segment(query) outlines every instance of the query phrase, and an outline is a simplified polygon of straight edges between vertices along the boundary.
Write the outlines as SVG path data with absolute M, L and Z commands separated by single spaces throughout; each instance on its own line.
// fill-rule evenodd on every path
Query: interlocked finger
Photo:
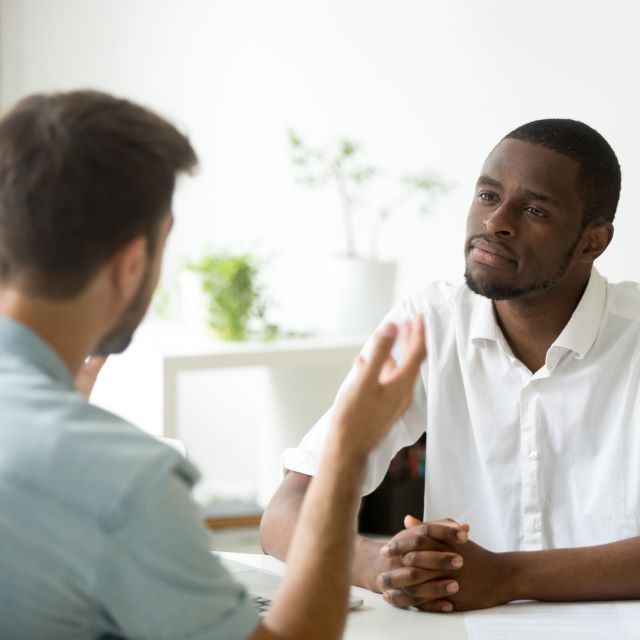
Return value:
M 416 567 L 401 567 L 381 574 L 377 580 L 378 587 L 383 591 L 396 588 L 400 589 L 431 581 L 442 577 L 441 574 Z
M 419 526 L 407 529 L 398 534 L 384 547 L 383 554 L 388 556 L 399 555 L 424 549 L 452 550 L 449 545 L 463 544 L 469 536 L 465 530 L 461 530 L 459 525 L 453 525 L 448 523 L 435 521 L 425 523 Z
M 454 580 L 445 579 L 441 580 L 435 580 L 417 585 L 405 587 L 401 589 L 396 588 L 392 589 L 388 589 L 383 592 L 383 596 L 386 602 L 397 607 L 409 607 L 413 606 L 423 608 L 431 603 L 443 600 L 459 591 L 459 584 Z
M 463 557 L 455 553 L 448 552 L 426 551 L 410 551 L 402 556 L 402 565 L 409 566 L 435 571 L 454 571 L 462 567 L 464 563 Z

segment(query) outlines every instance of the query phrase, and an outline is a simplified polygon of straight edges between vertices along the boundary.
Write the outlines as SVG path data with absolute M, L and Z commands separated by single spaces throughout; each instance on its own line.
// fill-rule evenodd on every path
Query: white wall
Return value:
M 205 246 L 261 249 L 265 255 L 280 256 L 274 264 L 285 293 L 302 295 L 315 276 L 304 258 L 312 251 L 321 255 L 340 246 L 338 210 L 332 194 L 307 191 L 293 184 L 284 131 L 292 125 L 318 144 L 344 134 L 362 142 L 373 159 L 393 173 L 427 166 L 436 170 L 457 186 L 430 217 L 421 219 L 408 213 L 386 234 L 385 254 L 401 258 L 399 296 L 434 278 L 460 279 L 463 226 L 470 190 L 480 164 L 495 142 L 514 126 L 535 118 L 555 116 L 581 118 L 601 131 L 617 151 L 625 175 L 615 242 L 601 262 L 602 270 L 614 279 L 640 279 L 640 261 L 633 260 L 638 226 L 635 209 L 640 194 L 639 97 L 636 62 L 640 59 L 635 3 L 616 0 L 609 2 L 542 0 L 534 4 L 504 0 L 429 2 L 422 0 L 272 1 L 138 0 L 3 0 L 3 104 L 34 91 L 92 86 L 122 94 L 152 105 L 188 129 L 203 161 L 199 176 L 183 185 L 177 203 L 178 223 L 170 246 L 169 268 L 182 256 L 198 254 Z
M 614 280 L 640 279 L 636 242 L 640 226 L 636 205 L 640 200 L 640 99 L 637 69 L 640 58 L 635 3 L 623 1 L 549 0 L 527 3 L 510 0 L 325 0 L 318 2 L 295 0 L 108 0 L 1 0 L 2 101 L 5 107 L 30 92 L 91 86 L 140 100 L 170 117 L 190 133 L 202 161 L 199 175 L 181 184 L 176 203 L 177 222 L 166 264 L 169 276 L 185 256 L 195 257 L 206 247 L 251 248 L 274 257 L 271 273 L 272 289 L 289 324 L 303 326 L 322 287 L 321 257 L 341 246 L 337 203 L 332 193 L 310 192 L 293 185 L 285 132 L 291 125 L 317 144 L 345 135 L 362 142 L 372 159 L 393 174 L 425 167 L 439 172 L 454 187 L 426 219 L 407 212 L 384 235 L 384 255 L 400 259 L 398 297 L 432 279 L 461 279 L 464 220 L 476 173 L 490 148 L 513 127 L 533 119 L 556 116 L 582 119 L 599 130 L 615 148 L 623 169 L 623 190 L 614 242 L 600 262 L 600 269 Z

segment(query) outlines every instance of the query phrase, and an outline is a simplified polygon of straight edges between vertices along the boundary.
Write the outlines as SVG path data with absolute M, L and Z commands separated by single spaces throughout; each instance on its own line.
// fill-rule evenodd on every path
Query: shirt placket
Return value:
M 522 523 L 522 540 L 523 550 L 538 550 L 543 549 L 543 524 L 539 488 L 539 449 L 537 439 L 537 422 L 539 414 L 535 389 L 535 380 L 531 379 L 522 387 L 520 402 L 520 418 L 521 446 L 520 451 Z

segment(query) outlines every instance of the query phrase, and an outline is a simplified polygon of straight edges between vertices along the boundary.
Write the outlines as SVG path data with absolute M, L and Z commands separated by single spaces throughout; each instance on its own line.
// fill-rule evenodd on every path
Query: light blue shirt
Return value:
M 207 533 L 188 492 L 198 477 L 197 470 L 177 453 L 116 416 L 91 405 L 75 391 L 72 378 L 58 355 L 29 328 L 0 316 L 0 637 L 15 640 L 67 640 L 109 637 L 161 640 L 235 639 L 248 637 L 258 624 L 258 616 L 247 595 L 209 552 Z

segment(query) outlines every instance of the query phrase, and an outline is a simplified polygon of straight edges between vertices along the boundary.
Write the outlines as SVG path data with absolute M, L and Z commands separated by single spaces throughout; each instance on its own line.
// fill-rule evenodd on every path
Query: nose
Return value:
M 486 231 L 493 235 L 504 237 L 512 237 L 516 235 L 516 231 L 512 216 L 505 202 L 497 208 L 490 212 L 483 221 L 483 225 Z

